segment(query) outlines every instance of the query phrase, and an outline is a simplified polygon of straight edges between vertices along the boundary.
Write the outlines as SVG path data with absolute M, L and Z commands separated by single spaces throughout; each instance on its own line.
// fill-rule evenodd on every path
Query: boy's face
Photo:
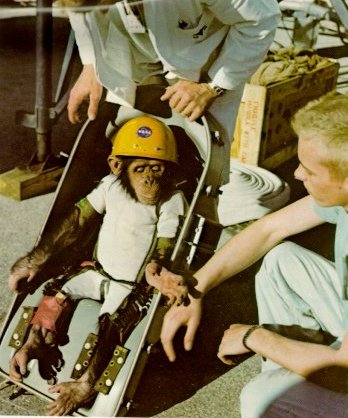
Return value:
M 325 143 L 312 134 L 299 135 L 298 150 L 298 156 L 300 163 L 294 174 L 296 179 L 302 181 L 308 192 L 320 206 L 326 207 L 335 206 L 343 206 L 348 211 L 348 179 L 338 179 L 334 178 L 325 162 L 327 153 Z

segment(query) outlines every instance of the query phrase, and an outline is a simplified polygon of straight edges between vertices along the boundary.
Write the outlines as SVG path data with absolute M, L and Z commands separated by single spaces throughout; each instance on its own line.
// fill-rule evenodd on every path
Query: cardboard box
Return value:
M 324 66 L 303 75 L 294 77 L 284 81 L 272 84 L 266 87 L 257 85 L 246 84 L 238 114 L 233 143 L 231 151 L 231 156 L 244 163 L 256 165 L 269 169 L 275 168 L 295 155 L 297 150 L 297 138 L 290 126 L 290 119 L 295 112 L 309 101 L 335 89 L 337 82 L 339 64 L 333 61 Z

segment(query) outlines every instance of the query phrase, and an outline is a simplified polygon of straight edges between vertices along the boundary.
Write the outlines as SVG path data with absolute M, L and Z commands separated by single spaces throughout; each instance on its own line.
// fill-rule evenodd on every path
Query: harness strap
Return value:
M 135 288 L 136 287 L 138 286 L 138 283 L 129 281 L 128 280 L 116 279 L 104 270 L 100 263 L 96 260 L 94 269 L 104 276 L 105 277 L 113 281 L 124 284 L 128 285 Z
M 54 296 L 50 296 L 44 295 L 41 300 L 38 306 L 34 316 L 31 321 L 31 324 L 39 325 L 40 327 L 45 328 L 52 332 L 56 332 L 57 328 L 57 323 L 61 320 L 65 319 L 64 311 L 69 307 L 69 302 L 65 295 L 58 293 Z
M 130 350 L 126 348 L 119 345 L 117 345 L 113 353 L 112 357 L 104 371 L 100 377 L 95 384 L 94 389 L 99 392 L 106 394 L 108 394 L 115 381 L 117 376 L 123 365 Z

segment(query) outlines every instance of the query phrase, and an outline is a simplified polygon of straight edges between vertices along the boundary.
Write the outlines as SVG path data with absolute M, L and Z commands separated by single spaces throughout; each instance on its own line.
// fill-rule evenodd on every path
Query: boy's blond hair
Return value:
M 292 119 L 291 124 L 292 128 L 298 136 L 314 139 L 324 142 L 327 149 L 327 157 L 323 163 L 328 166 L 333 177 L 342 179 L 348 177 L 348 94 L 339 94 L 336 92 L 331 92 L 317 99 L 309 102 L 302 108 L 296 112 Z

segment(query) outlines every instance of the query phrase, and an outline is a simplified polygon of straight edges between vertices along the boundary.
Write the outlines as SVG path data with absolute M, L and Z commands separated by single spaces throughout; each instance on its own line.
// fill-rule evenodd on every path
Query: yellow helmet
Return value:
M 178 163 L 176 141 L 170 128 L 160 121 L 152 117 L 146 116 L 141 116 L 130 120 L 121 127 L 113 138 L 113 146 L 111 156 L 125 156 L 150 158 L 168 161 Z

